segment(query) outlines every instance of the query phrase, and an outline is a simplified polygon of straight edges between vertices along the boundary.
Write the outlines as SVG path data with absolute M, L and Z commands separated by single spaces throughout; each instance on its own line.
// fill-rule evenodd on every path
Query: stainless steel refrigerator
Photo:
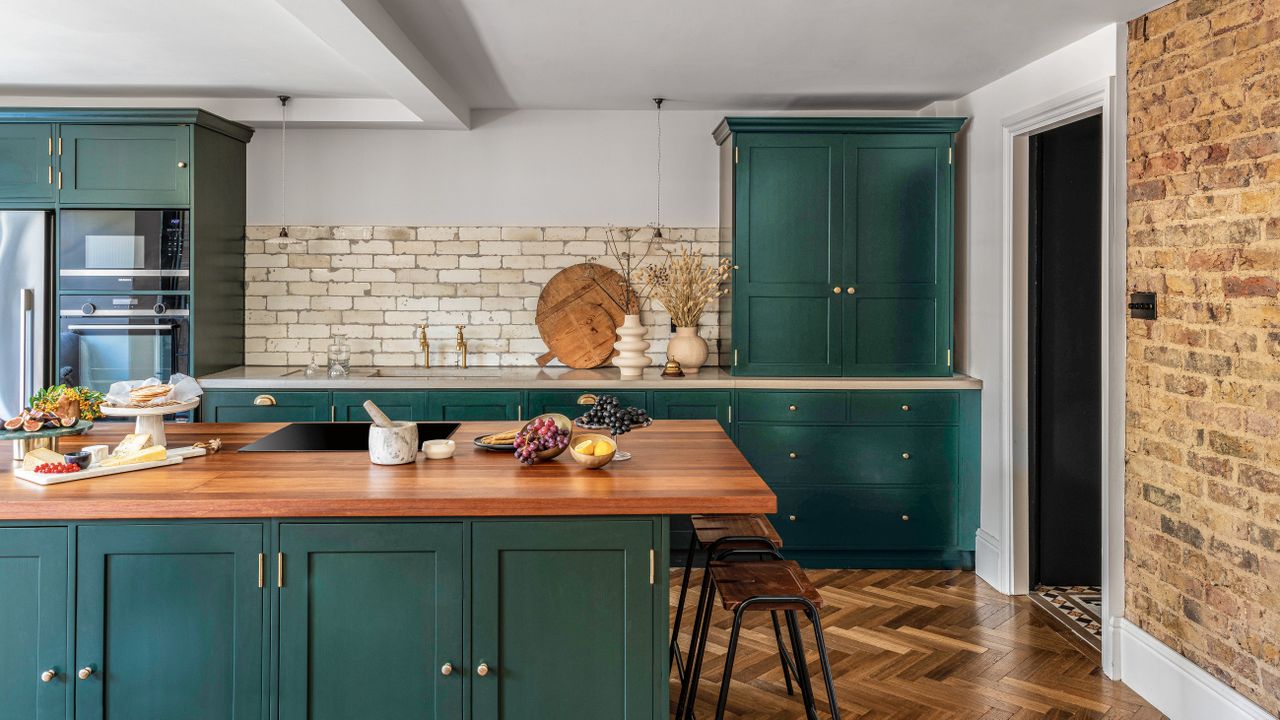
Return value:
M 18 416 L 36 389 L 44 385 L 47 372 L 47 336 L 50 316 L 49 259 L 51 251 L 51 213 L 44 211 L 16 211 L 0 210 L 0 418 L 6 419 Z

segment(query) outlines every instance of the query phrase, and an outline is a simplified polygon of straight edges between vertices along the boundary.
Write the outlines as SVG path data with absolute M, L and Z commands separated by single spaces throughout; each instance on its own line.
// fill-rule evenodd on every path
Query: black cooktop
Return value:
M 368 449 L 369 422 L 316 422 L 312 423 L 293 423 L 270 434 L 240 449 L 239 452 L 341 452 L 364 451 Z M 428 440 L 449 438 L 460 424 L 449 422 L 418 422 L 419 445 Z

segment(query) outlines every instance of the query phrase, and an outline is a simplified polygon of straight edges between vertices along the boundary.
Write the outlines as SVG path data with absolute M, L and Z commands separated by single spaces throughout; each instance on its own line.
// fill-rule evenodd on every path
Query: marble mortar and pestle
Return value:
M 365 401 L 363 407 L 373 421 L 369 430 L 369 455 L 372 463 L 382 465 L 395 465 L 412 463 L 416 461 L 418 446 L 418 433 L 417 424 L 413 422 L 401 422 L 393 421 L 371 401 Z

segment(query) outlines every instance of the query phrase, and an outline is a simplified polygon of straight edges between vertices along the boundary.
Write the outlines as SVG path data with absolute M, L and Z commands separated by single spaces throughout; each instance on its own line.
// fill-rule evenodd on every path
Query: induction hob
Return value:
M 315 422 L 311 423 L 292 423 L 240 449 L 239 452 L 350 452 L 367 450 L 370 422 Z M 418 422 L 418 445 L 428 440 L 449 438 L 460 424 L 451 422 Z

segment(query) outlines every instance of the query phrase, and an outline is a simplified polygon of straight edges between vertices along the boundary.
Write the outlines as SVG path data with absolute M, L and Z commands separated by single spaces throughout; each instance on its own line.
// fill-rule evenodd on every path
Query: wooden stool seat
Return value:
M 806 598 L 816 609 L 823 606 L 821 595 L 798 564 L 793 561 L 740 561 L 736 562 L 712 562 L 709 569 L 726 610 L 734 611 L 748 599 L 763 597 L 779 597 Z M 748 610 L 805 610 L 804 604 L 798 600 L 776 602 L 752 603 Z
M 696 515 L 691 517 L 691 521 L 695 536 L 702 547 L 709 548 L 718 541 L 727 538 L 742 537 L 763 538 L 773 543 L 775 548 L 781 548 L 783 544 L 780 537 L 765 515 Z M 739 544 L 730 542 L 719 545 L 720 549 L 732 549 Z

